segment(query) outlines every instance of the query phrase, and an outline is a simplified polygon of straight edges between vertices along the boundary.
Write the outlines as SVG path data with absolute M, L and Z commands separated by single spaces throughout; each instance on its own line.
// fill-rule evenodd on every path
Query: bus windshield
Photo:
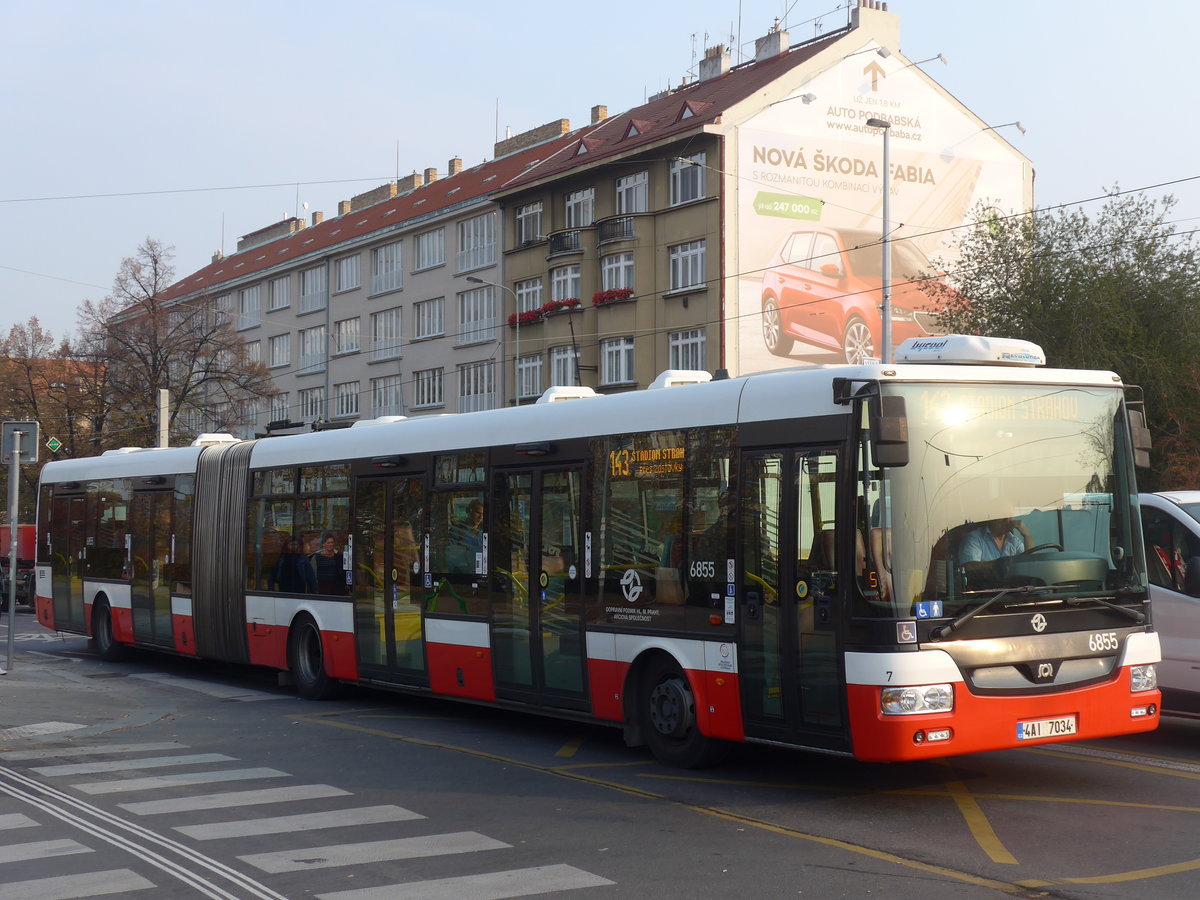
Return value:
M 872 471 L 865 424 L 858 481 L 858 520 L 863 562 L 859 580 L 860 615 L 930 618 L 957 615 L 1002 591 L 1034 593 L 1038 599 L 1102 598 L 1124 604 L 1143 602 L 1146 582 L 1142 548 L 1137 538 L 1137 496 L 1120 389 L 1063 385 L 979 384 L 915 385 L 883 385 L 884 392 L 905 397 L 909 431 L 910 460 L 907 466 Z

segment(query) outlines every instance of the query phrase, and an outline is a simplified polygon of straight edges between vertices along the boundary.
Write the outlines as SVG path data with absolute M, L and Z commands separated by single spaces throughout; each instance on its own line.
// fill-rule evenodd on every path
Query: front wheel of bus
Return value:
M 720 761 L 728 751 L 729 743 L 707 737 L 700 732 L 695 713 L 695 698 L 686 676 L 675 663 L 663 657 L 651 662 L 642 681 L 641 723 L 646 742 L 654 756 L 665 764 L 685 768 L 696 768 L 712 765 Z
M 92 618 L 92 635 L 98 654 L 103 660 L 113 662 L 129 658 L 129 648 L 115 639 L 111 609 L 107 601 L 99 601 L 93 605 Z
M 313 619 L 304 615 L 295 621 L 289 630 L 289 667 L 299 695 L 308 700 L 322 700 L 332 698 L 337 692 L 337 684 L 325 671 L 323 643 L 320 631 Z

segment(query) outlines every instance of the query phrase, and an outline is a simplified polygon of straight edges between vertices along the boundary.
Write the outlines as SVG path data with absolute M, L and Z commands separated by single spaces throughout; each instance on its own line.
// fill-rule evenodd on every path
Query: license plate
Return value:
M 1076 716 L 1071 716 L 1017 722 L 1017 737 L 1018 741 L 1074 735 L 1077 733 Z

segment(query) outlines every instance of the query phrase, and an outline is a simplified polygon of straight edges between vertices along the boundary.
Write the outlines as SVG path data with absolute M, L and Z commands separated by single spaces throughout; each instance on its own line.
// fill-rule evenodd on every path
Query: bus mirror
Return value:
M 881 468 L 906 466 L 909 461 L 908 428 L 905 399 L 898 396 L 881 396 L 876 398 L 872 404 L 870 431 L 874 463 Z
M 1127 409 L 1131 439 L 1134 453 L 1134 462 L 1137 467 L 1146 468 L 1150 467 L 1150 451 L 1152 447 L 1151 435 L 1146 423 L 1144 411 L 1137 409 Z

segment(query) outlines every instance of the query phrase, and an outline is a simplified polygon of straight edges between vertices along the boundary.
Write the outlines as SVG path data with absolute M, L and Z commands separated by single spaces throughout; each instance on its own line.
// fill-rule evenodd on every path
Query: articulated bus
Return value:
M 535 404 L 502 410 L 357 423 L 360 427 L 168 449 L 127 449 L 45 465 L 40 483 L 36 614 L 46 627 L 90 635 L 101 656 L 114 659 L 134 647 L 276 669 L 306 698 L 322 699 L 349 682 L 623 727 L 626 741 L 675 766 L 709 765 L 733 742 L 760 742 L 879 761 L 902 761 L 1152 730 L 1158 724 L 1160 643 L 1151 626 L 1134 468 L 1148 456 L 1148 433 L 1139 403 L 1113 373 L 1048 369 L 1036 344 L 952 336 L 906 342 L 893 363 L 813 367 L 713 380 L 705 373 L 665 373 L 647 390 L 602 396 L 586 388 L 553 387 Z

